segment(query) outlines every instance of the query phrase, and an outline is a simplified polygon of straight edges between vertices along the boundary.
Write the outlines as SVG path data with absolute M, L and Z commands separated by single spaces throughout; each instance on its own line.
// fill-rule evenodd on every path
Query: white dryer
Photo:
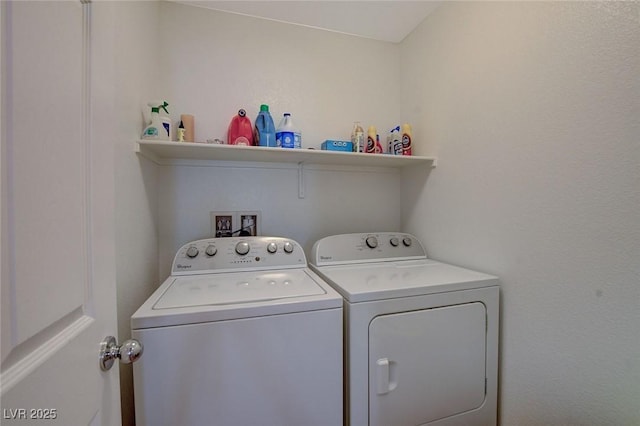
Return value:
M 341 425 L 343 420 L 342 404 L 343 376 L 342 297 L 308 268 L 303 248 L 293 240 L 273 237 L 242 237 L 198 240 L 185 245 L 176 253 L 171 275 L 131 317 L 132 336 L 144 346 L 144 356 L 133 366 L 136 419 L 137 426 L 268 425 Z
M 421 243 L 412 234 L 379 232 L 368 234 L 346 234 L 327 237 L 315 242 L 312 251 L 311 267 L 344 297 L 345 331 L 345 424 L 357 426 L 448 425 L 495 425 L 497 420 L 497 392 L 499 289 L 496 277 L 428 259 Z

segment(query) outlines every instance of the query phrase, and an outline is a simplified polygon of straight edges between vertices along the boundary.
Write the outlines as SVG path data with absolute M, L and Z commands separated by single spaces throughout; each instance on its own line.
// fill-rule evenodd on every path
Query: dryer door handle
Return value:
M 376 382 L 377 394 L 380 395 L 386 394 L 393 390 L 397 387 L 397 376 L 396 372 L 397 368 L 397 363 L 386 358 L 381 358 L 376 361 Z

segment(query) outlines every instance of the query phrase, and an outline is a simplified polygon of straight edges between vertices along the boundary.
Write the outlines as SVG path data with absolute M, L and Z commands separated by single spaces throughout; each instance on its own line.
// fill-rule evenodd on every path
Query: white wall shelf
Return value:
M 436 159 L 431 157 L 415 156 L 402 156 L 380 155 L 332 151 L 327 151 L 312 149 L 289 149 L 262 147 L 254 147 L 161 141 L 149 141 L 141 140 L 135 142 L 135 151 L 141 155 L 160 165 L 171 164 L 176 160 L 198 160 L 248 162 L 287 163 L 302 165 L 331 165 L 369 167 L 403 168 L 411 166 L 436 167 Z

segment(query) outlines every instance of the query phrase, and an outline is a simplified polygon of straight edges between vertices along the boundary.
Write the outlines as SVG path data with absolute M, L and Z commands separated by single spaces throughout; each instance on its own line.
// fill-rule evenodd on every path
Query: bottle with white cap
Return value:
M 365 144 L 364 131 L 362 127 L 360 126 L 360 122 L 354 122 L 354 124 L 351 136 L 351 140 L 353 148 L 353 152 L 363 152 Z
M 284 113 L 283 119 L 281 121 L 276 131 L 276 146 L 284 148 L 301 148 L 301 133 L 295 126 L 292 121 L 290 113 Z

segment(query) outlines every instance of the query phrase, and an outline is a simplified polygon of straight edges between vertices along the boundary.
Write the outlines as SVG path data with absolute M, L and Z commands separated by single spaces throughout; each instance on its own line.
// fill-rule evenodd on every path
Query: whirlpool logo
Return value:
M 321 260 L 332 260 L 332 256 L 322 256 L 321 254 L 320 259 Z
M 183 269 L 181 270 L 188 269 L 189 269 L 193 266 L 191 265 L 187 265 L 177 264 L 176 267 L 178 269 Z

